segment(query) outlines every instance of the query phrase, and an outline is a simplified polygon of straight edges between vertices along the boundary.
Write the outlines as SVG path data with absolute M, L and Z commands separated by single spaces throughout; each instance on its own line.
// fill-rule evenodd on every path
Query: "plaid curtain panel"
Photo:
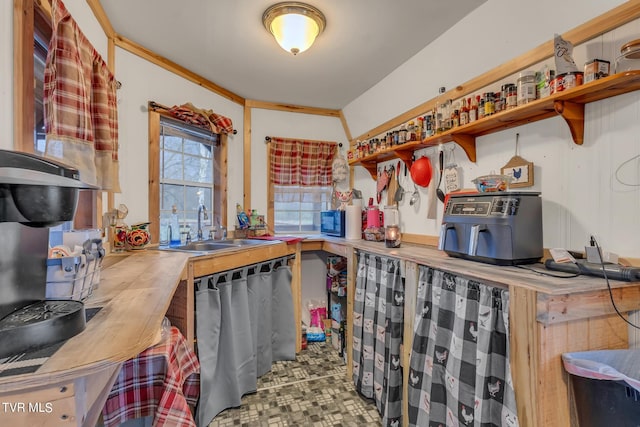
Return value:
M 336 151 L 337 144 L 333 142 L 311 141 L 272 137 L 270 144 L 270 165 L 271 183 L 278 185 L 297 185 L 306 187 L 319 186 L 332 186 L 332 164 Z
M 46 143 L 45 155 L 62 161 L 78 169 L 83 182 L 99 186 L 102 190 L 120 191 L 118 157 L 118 129 L 116 88 L 117 82 L 102 58 L 81 31 L 61 1 L 53 0 L 52 5 L 53 32 L 48 49 L 44 75 L 44 100 Z
M 353 378 L 357 391 L 366 397 L 374 399 L 379 412 L 382 417 L 382 425 L 396 427 L 402 424 L 402 369 L 400 365 L 400 346 L 402 341 L 404 306 L 404 286 L 400 271 L 400 260 L 359 252 L 353 319 Z
M 413 343 L 410 364 L 408 391 L 409 405 L 409 426 L 497 426 L 514 427 L 518 425 L 517 411 L 509 361 L 508 319 L 509 297 L 507 290 L 493 287 L 420 265 Z

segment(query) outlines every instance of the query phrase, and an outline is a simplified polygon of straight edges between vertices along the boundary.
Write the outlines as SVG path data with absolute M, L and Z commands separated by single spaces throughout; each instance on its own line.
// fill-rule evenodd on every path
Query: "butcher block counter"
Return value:
M 109 267 L 103 267 L 99 286 L 85 303 L 86 308 L 101 307 L 96 315 L 88 322 L 84 331 L 68 340 L 33 373 L 0 377 L 0 425 L 36 425 L 49 426 L 78 425 L 95 426 L 107 396 L 119 371 L 121 364 L 159 341 L 161 323 L 179 283 L 186 279 L 188 254 L 145 250 L 134 253 L 108 255 L 103 262 Z
M 294 254 L 300 249 L 299 244 L 290 245 L 280 242 L 267 242 L 250 248 L 233 248 L 211 254 L 150 249 L 108 255 L 104 260 L 99 286 L 85 303 L 85 308 L 100 308 L 81 333 L 68 340 L 33 373 L 0 377 L 0 425 L 82 426 L 93 427 L 99 418 L 103 405 L 124 361 L 134 357 L 147 348 L 160 342 L 162 318 L 168 317 L 173 325 L 177 327 L 193 346 L 194 327 L 193 279 L 198 276 L 231 269 L 252 263 Z M 295 257 L 292 265 L 299 278 L 299 257 Z M 299 279 L 292 286 L 299 289 Z
M 405 301 L 403 366 L 409 366 L 418 278 L 417 266 L 422 265 L 449 272 L 490 285 L 508 289 L 510 297 L 510 330 L 511 364 L 520 426 L 543 427 L 555 426 L 562 427 L 577 425 L 568 383 L 569 378 L 562 366 L 561 355 L 566 352 L 629 348 L 631 328 L 616 313 L 612 305 L 605 280 L 597 277 L 582 276 L 571 278 L 559 278 L 542 275 L 523 268 L 506 266 L 497 266 L 450 257 L 433 247 L 405 244 L 396 249 L 388 249 L 382 242 L 354 241 L 327 237 L 322 239 L 322 250 L 348 257 L 349 266 L 348 283 L 347 338 L 348 352 L 351 356 L 351 342 L 353 299 L 357 266 L 357 250 L 397 258 L 403 261 L 405 284 Z M 626 314 L 640 310 L 640 282 L 624 282 L 611 280 L 613 298 L 619 310 Z M 542 263 L 525 266 L 544 271 Z M 404 369 L 405 397 L 409 369 Z M 351 362 L 347 367 L 351 376 Z M 403 420 L 408 419 L 406 411 Z

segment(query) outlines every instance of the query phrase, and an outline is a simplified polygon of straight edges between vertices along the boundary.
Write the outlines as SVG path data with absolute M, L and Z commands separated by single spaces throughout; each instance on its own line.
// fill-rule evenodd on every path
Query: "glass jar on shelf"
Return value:
M 623 45 L 620 50 L 620 55 L 615 59 L 614 73 L 619 73 L 621 72 L 640 69 L 640 38 L 629 42 Z

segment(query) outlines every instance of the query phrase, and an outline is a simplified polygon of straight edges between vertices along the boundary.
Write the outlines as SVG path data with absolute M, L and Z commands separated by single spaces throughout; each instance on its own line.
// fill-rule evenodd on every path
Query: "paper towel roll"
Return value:
M 356 240 L 361 239 L 362 235 L 362 216 L 361 209 L 359 206 L 348 205 L 346 208 L 346 221 L 345 238 L 349 240 Z

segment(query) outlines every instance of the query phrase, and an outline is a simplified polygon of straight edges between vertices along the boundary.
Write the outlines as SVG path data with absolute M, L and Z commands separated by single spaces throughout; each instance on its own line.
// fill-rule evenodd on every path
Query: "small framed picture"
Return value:
M 501 168 L 501 174 L 512 177 L 512 181 L 509 185 L 510 188 L 529 187 L 534 185 L 534 166 L 532 162 L 529 162 L 519 156 L 515 156 L 510 159 L 508 163 Z

